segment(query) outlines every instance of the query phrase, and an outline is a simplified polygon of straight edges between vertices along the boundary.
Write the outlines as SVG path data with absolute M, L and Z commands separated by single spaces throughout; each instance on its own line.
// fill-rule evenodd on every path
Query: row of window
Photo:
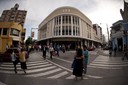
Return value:
M 57 25 L 61 24 L 61 22 L 62 20 L 62 24 L 71 24 L 71 22 L 76 25 L 79 25 L 79 17 L 75 16 L 67 15 L 62 15 L 64 16 L 59 16 L 55 17 L 55 25 Z
M 72 30 L 71 26 L 62 26 L 62 31 L 60 25 L 59 27 L 55 27 L 54 30 L 54 36 L 65 35 L 69 35 L 80 36 L 80 31 L 79 27 L 75 26 L 74 25 Z
M 10 35 L 15 36 L 19 36 L 20 32 L 20 31 L 14 28 L 11 28 Z M 8 35 L 9 31 L 9 29 L 7 28 L 0 28 L 0 35 L 4 35 L 4 36 Z

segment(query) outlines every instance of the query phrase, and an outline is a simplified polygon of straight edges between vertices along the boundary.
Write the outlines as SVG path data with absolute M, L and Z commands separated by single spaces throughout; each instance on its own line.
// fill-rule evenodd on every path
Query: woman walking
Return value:
M 75 75 L 75 80 L 77 80 L 77 77 L 81 77 L 82 80 L 83 78 L 82 74 L 83 72 L 83 53 L 81 48 L 80 48 L 76 50 L 76 55 L 74 59 L 75 59 L 75 64 L 73 68 L 73 75 Z
M 23 70 L 26 75 L 26 68 L 27 70 L 26 61 L 25 54 L 26 54 L 24 50 L 22 49 L 21 48 L 20 57 L 21 69 L 23 69 Z

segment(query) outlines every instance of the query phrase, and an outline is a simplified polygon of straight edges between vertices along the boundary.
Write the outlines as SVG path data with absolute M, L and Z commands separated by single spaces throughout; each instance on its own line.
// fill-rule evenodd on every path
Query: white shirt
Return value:
M 14 51 L 11 55 L 11 60 L 14 61 L 16 60 Z

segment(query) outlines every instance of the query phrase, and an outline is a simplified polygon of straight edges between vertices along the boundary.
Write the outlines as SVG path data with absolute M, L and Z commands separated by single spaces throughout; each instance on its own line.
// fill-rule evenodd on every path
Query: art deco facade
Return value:
M 91 20 L 87 17 L 81 12 L 77 9 L 72 7 L 61 7 L 59 8 L 54 11 L 40 23 L 38 31 L 38 38 L 39 42 L 42 42 L 44 44 L 50 44 L 48 43 L 58 44 L 71 45 L 71 48 L 73 48 L 77 45 L 82 45 L 84 44 L 88 46 L 92 46 L 98 43 L 102 43 L 100 41 L 95 39 L 95 36 L 96 32 L 93 28 L 93 26 Z
M 20 23 L 23 27 L 24 24 L 27 12 L 28 11 L 22 10 L 18 10 L 19 6 L 18 4 L 15 4 L 15 6 L 9 10 L 4 10 L 0 18 L 0 22 L 15 22 Z

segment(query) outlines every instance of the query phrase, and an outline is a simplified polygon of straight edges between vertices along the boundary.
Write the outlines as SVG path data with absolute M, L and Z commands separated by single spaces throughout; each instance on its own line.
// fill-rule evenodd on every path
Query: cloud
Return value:
M 6 9 L 10 9 L 11 8 L 17 3 L 19 4 L 19 9 L 23 10 L 27 10 L 27 14 L 25 23 L 25 27 L 27 30 L 26 38 L 28 36 L 30 36 L 30 29 L 34 27 L 38 27 L 39 24 L 52 12 L 59 7 L 66 6 L 71 6 L 76 8 L 82 12 L 86 16 L 95 24 L 95 23 L 99 24 L 100 23 L 107 23 L 109 26 L 109 28 L 112 24 L 113 23 L 123 18 L 121 17 L 120 13 L 120 9 L 123 9 L 123 0 L 0 0 L 0 14 L 2 14 L 2 11 Z M 103 31 L 105 31 L 104 28 Z

